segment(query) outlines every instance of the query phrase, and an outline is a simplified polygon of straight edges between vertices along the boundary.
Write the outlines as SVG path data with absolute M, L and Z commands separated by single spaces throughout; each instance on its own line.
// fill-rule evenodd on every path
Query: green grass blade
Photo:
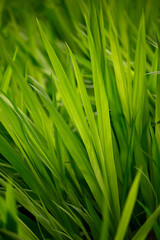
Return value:
M 145 81 L 145 74 L 146 54 L 146 50 L 145 33 L 145 29 L 144 14 L 142 14 L 141 21 L 140 23 L 138 36 L 136 49 L 135 64 L 135 72 L 133 86 L 133 111 L 134 119 L 136 116 L 136 128 L 139 135 L 140 137 L 142 134 L 143 128 L 143 124 L 144 125 L 142 120 L 143 118 L 144 105 L 145 97 L 145 86 L 146 88 Z
M 11 78 L 12 74 L 12 69 L 10 65 L 7 67 L 5 74 L 4 72 L 4 74 L 1 84 L 1 90 L 6 93 L 7 93 L 7 92 Z M 13 61 L 15 61 L 18 50 L 18 48 L 16 48 L 13 58 Z
M 125 235 L 133 210 L 136 200 L 138 192 L 138 191 L 140 180 L 141 175 L 139 171 L 134 181 L 130 190 L 125 204 L 124 207 L 121 218 L 120 223 L 119 223 L 115 238 L 115 240 L 123 240 L 125 236 Z
M 120 48 L 116 31 L 111 15 L 112 14 L 109 14 L 110 26 L 110 41 L 112 54 L 113 62 L 114 69 L 116 77 L 116 81 L 118 90 L 122 105 L 123 111 L 123 112 L 128 123 L 130 122 L 130 111 L 128 103 L 129 103 L 129 98 L 128 96 L 129 92 L 127 92 L 127 87 L 126 78 L 124 70 L 124 68 L 122 60 L 121 52 Z
M 160 212 L 160 207 L 158 207 L 154 212 L 146 221 L 138 231 L 134 237 L 133 236 L 132 240 L 145 240 L 154 223 L 157 217 L 159 216 Z
M 86 19 L 88 35 L 88 38 L 90 54 L 92 66 L 93 82 L 94 83 L 95 97 L 97 111 L 98 119 L 98 127 L 101 143 L 104 156 L 104 159 L 105 169 L 103 169 L 104 173 L 105 181 L 108 186 L 109 184 L 110 194 L 110 200 L 113 205 L 113 207 L 111 210 L 116 218 L 116 221 L 120 220 L 119 219 L 120 214 L 119 197 L 117 180 L 117 176 L 115 166 L 113 152 L 112 138 L 111 131 L 108 100 L 107 95 L 105 89 L 104 81 L 100 67 L 99 62 L 97 62 L 97 56 L 95 47 L 92 35 L 89 28 L 89 24 L 87 19 Z M 108 180 L 112 178 L 112 182 Z M 101 89 L 101 92 L 98 90 Z

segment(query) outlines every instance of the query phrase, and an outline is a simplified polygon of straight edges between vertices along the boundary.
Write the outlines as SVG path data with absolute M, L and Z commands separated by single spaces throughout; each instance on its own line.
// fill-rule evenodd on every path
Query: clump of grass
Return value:
M 2 33 L 0 40 L 2 48 L 0 75 L 0 182 L 1 186 L 0 229 L 0 239 L 7 237 L 11 239 L 70 239 L 74 240 L 85 239 L 103 240 L 110 239 L 120 240 L 125 239 L 139 240 L 148 239 L 152 236 L 156 239 L 160 239 L 159 220 L 160 209 L 159 205 L 160 199 L 159 187 L 160 177 L 160 143 L 159 126 L 160 116 L 159 103 L 159 34 L 157 21 L 159 17 L 159 4 L 153 5 L 151 1 L 146 1 L 143 6 L 139 1 L 135 1 L 133 7 L 131 1 L 107 1 L 81 2 L 70 0 L 70 1 L 42 2 L 31 7 L 34 2 L 28 1 L 25 9 L 17 9 L 23 16 L 21 25 L 15 11 L 14 4 L 7 9 L 4 0 L 0 6 L 0 12 L 4 14 L 0 21 Z M 10 16 L 11 20 L 7 22 L 5 16 Z M 4 201 L 5 190 L 7 197 Z

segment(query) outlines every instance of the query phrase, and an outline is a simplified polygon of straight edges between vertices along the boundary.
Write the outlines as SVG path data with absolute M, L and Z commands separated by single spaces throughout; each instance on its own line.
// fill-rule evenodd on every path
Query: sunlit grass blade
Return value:
M 59 133 L 64 142 L 64 143 L 71 154 L 73 158 L 76 162 L 85 178 L 92 191 L 94 196 L 95 196 L 98 203 L 99 205 L 101 201 L 101 192 L 97 184 L 96 184 L 92 169 L 91 168 L 87 159 L 87 156 L 82 144 L 74 135 L 67 125 L 62 117 L 53 106 L 52 101 L 51 103 L 50 99 L 37 89 L 38 92 L 42 98 L 42 100 L 50 114 L 53 121 L 56 126 Z M 83 161 L 80 160 L 83 159 Z
M 139 185 L 140 181 L 141 174 L 142 173 L 138 172 L 132 185 L 127 197 L 122 214 L 118 227 L 115 237 L 115 240 L 123 240 L 125 236 L 127 229 L 132 213 L 136 200 L 138 192 Z
M 119 219 L 120 214 L 119 197 L 117 181 L 117 177 L 114 160 L 113 151 L 112 139 L 111 130 L 108 100 L 105 88 L 103 76 L 100 68 L 100 64 L 97 60 L 97 56 L 95 47 L 92 35 L 89 28 L 89 24 L 87 19 L 86 19 L 88 35 L 88 41 L 92 66 L 93 81 L 94 85 L 95 95 L 96 106 L 98 118 L 98 127 L 101 143 L 104 156 L 104 161 L 105 169 L 103 169 L 105 178 L 106 184 L 108 184 L 110 189 L 110 197 L 109 195 L 110 200 L 113 204 L 113 210 L 111 209 L 113 212 L 113 215 L 116 216 L 116 221 L 120 220 Z M 112 175 L 112 181 L 110 182 L 109 180 Z M 99 92 L 99 89 L 101 89 L 101 92 Z
M 127 92 L 127 82 L 124 70 L 124 68 L 122 60 L 121 52 L 115 27 L 112 19 L 111 14 L 109 14 L 110 28 L 110 41 L 112 54 L 113 62 L 114 69 L 116 77 L 116 81 L 120 98 L 121 100 L 123 111 L 123 112 L 128 123 L 130 122 L 130 117 L 131 119 L 130 113 L 129 104 L 129 96 L 128 98 L 129 92 Z
M 156 0 L 136 1 L 96 0 L 92 1 L 78 0 L 35 1 L 31 0 L 23 1 L 14 0 L 9 2 L 1 0 L 0 5 L 0 163 L 0 240 L 8 239 L 45 240 L 80 240 L 84 239 L 91 240 L 126 240 L 160 239 L 160 212 L 159 208 L 160 200 L 159 186 L 160 178 L 160 124 L 159 44 L 160 31 L 158 26 L 160 2 Z
M 3 92 L 7 93 L 7 92 L 9 85 L 12 74 L 12 69 L 10 65 L 9 65 L 6 70 L 4 74 L 3 78 L 1 82 L 1 86 L 0 87 Z M 15 61 L 18 50 L 18 49 L 17 47 L 13 57 L 13 61 Z
M 102 190 L 104 189 L 103 181 L 102 176 L 97 158 L 95 152 L 88 127 L 87 128 L 87 123 L 85 119 L 84 111 L 83 111 L 81 103 L 80 98 L 71 85 L 62 65 L 59 60 L 55 52 L 50 43 L 46 37 L 39 23 L 38 21 L 38 23 L 39 29 L 47 52 L 50 59 L 53 67 L 57 76 L 57 80 L 55 82 L 57 88 L 61 95 L 67 110 L 73 120 L 81 135 L 87 150 L 92 167 L 98 182 Z

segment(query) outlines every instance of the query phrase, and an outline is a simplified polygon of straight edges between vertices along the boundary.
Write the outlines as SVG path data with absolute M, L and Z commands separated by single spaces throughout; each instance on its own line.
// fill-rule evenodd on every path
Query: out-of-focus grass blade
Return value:
M 2 0 L 0 3 L 0 29 L 2 26 L 2 21 L 3 17 L 2 19 L 3 15 L 4 4 L 4 0 Z
M 16 203 L 14 195 L 13 190 L 10 184 L 7 184 L 6 195 L 6 205 L 7 209 L 6 218 L 6 226 L 7 230 L 9 230 L 15 233 L 17 233 L 18 229 L 17 218 L 17 214 Z
M 157 76 L 156 91 L 156 106 L 155 119 L 155 123 L 158 123 L 160 120 L 160 76 L 158 73 Z M 160 151 L 160 124 L 156 124 L 155 128 L 156 138 L 158 143 L 159 149 Z M 160 40 L 157 36 L 158 50 L 158 54 L 157 52 L 158 60 L 157 69 L 159 72 L 160 66 Z
M 91 229 L 92 232 L 95 240 L 100 236 L 97 234 L 97 233 L 101 227 L 102 222 L 99 216 L 93 207 L 89 200 L 89 199 L 86 198 L 86 202 L 88 210 L 93 222 L 93 227 Z
M 9 65 L 6 70 L 6 72 L 5 72 L 2 80 L 1 85 L 0 87 L 3 92 L 7 93 L 7 92 L 9 85 L 12 74 L 12 69 L 10 65 Z M 14 54 L 13 59 L 13 61 L 15 61 L 18 50 L 18 47 L 17 47 Z
M 154 181 L 154 185 L 156 193 L 158 200 L 159 203 L 160 201 L 160 193 L 159 189 L 160 175 L 160 160 L 159 162 L 160 156 L 159 148 L 158 144 L 157 139 L 151 126 L 150 125 L 150 129 L 152 140 L 152 157 L 154 161 L 153 160 L 153 165 Z
M 20 157 L 16 152 L 6 140 L 3 136 L 0 135 L 0 143 L 1 141 L 0 148 L 0 153 L 12 164 L 19 173 L 20 175 L 21 173 L 26 182 L 30 183 L 32 186 L 32 183 L 34 183 L 32 175 L 28 168 L 25 165 L 23 161 Z
M 18 67 L 10 57 L 6 49 L 3 48 L 4 53 L 6 56 L 7 60 L 9 60 L 13 73 L 13 74 L 18 85 L 19 86 L 27 104 L 27 109 L 30 113 L 35 124 L 36 125 L 38 126 L 40 132 L 43 132 L 43 120 L 45 117 L 44 111 L 41 105 L 36 97 L 28 85 L 22 73 Z M 42 115 L 44 116 L 42 119 Z
M 0 233 L 4 235 L 2 236 L 5 236 L 5 239 L 19 240 L 23 240 L 24 239 L 17 234 L 5 229 L 1 229 L 0 227 Z
M 157 68 L 158 60 L 158 55 L 159 51 L 157 49 L 154 54 L 154 55 L 151 68 L 151 72 L 149 74 L 148 87 L 152 94 L 156 93 L 156 85 L 157 79 L 158 77 L 156 73 L 159 68 Z
M 33 233 L 35 232 L 32 232 L 30 228 L 20 219 L 18 219 L 19 228 L 19 232 L 18 230 L 20 237 L 21 235 L 23 240 L 25 238 L 27 240 L 36 240 L 40 239 Z

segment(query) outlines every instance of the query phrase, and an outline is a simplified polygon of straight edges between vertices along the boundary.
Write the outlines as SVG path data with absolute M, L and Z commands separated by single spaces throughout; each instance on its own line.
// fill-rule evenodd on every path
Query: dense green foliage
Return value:
M 79 240 L 83 239 L 92 240 L 129 240 L 160 239 L 160 107 L 160 54 L 159 50 L 160 18 L 160 3 L 156 0 L 137 1 L 125 0 L 86 0 L 44 0 L 10 1 L 0 0 L 0 159 L 0 240 L 6 239 L 43 240 Z

